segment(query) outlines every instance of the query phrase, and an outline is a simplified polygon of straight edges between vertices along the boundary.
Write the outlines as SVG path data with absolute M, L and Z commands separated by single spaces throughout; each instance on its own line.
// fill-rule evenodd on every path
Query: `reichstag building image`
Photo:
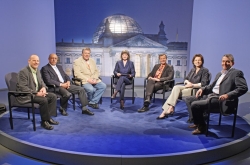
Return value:
M 61 64 L 68 75 L 71 75 L 74 60 L 81 56 L 81 52 L 84 47 L 91 47 L 91 57 L 95 60 L 100 72 L 101 76 L 109 76 L 113 74 L 113 70 L 115 66 L 116 61 L 120 60 L 120 54 L 122 50 L 128 50 L 130 53 L 130 59 L 134 62 L 136 71 L 136 77 L 146 77 L 152 69 L 154 65 L 158 63 L 158 54 L 167 53 L 168 59 L 168 64 L 174 65 L 175 74 L 175 78 L 185 78 L 187 67 L 187 42 L 168 42 L 164 28 L 165 26 L 162 21 L 159 24 L 159 30 L 157 34 L 145 34 L 139 24 L 132 18 L 122 14 L 116 14 L 105 18 L 99 25 L 95 33 L 93 34 L 92 43 L 85 43 L 83 40 L 82 43 L 76 43 L 72 40 L 70 43 L 61 41 L 56 43 L 56 52 L 59 58 L 59 64 Z

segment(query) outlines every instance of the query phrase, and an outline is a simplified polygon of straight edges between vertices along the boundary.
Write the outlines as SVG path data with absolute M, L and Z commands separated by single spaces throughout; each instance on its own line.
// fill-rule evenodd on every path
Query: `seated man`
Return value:
M 56 114 L 56 102 L 57 98 L 55 94 L 46 92 L 46 88 L 47 88 L 42 79 L 40 73 L 37 69 L 39 65 L 39 57 L 36 55 L 31 55 L 28 61 L 29 65 L 21 70 L 18 74 L 17 81 L 17 91 L 22 92 L 37 92 L 33 99 L 34 103 L 36 103 L 40 105 L 40 112 L 42 123 L 41 121 L 41 126 L 46 129 L 51 131 L 54 127 L 50 125 L 58 125 L 59 123 L 51 118 L 51 116 L 55 116 Z M 17 101 L 21 104 L 23 104 L 31 102 L 30 96 L 18 96 Z
M 248 90 L 247 84 L 242 71 L 233 68 L 234 62 L 234 57 L 230 54 L 225 54 L 222 59 L 222 71 L 217 74 L 215 78 L 214 82 L 207 86 L 201 88 L 197 91 L 196 96 L 190 96 L 185 99 L 186 103 L 190 111 L 191 109 L 193 114 L 194 125 L 190 125 L 189 127 L 191 128 L 195 128 L 195 130 L 191 133 L 194 134 L 200 134 L 205 132 L 206 128 L 206 124 L 204 119 L 203 116 L 204 111 L 207 110 L 208 106 L 208 101 L 207 99 L 212 96 L 218 96 L 219 100 L 213 99 L 211 103 L 211 108 L 216 109 L 220 108 L 219 107 L 219 101 L 223 101 L 227 102 L 227 100 L 232 99 L 236 99 L 247 92 Z M 224 104 L 223 105 L 223 112 L 227 114 L 230 114 L 230 107 L 226 106 L 228 104 L 226 103 Z M 204 97 L 203 95 L 208 95 L 208 97 Z
M 97 109 L 99 108 L 98 103 L 104 92 L 106 88 L 106 84 L 103 83 L 99 78 L 99 72 L 95 62 L 94 59 L 90 58 L 90 48 L 84 48 L 82 51 L 82 57 L 80 57 L 74 61 L 73 67 L 74 69 L 74 75 L 77 79 L 78 78 L 82 79 L 82 83 L 84 88 L 87 93 L 89 102 L 89 106 L 95 109 Z
M 84 90 L 84 89 L 79 86 L 73 85 L 70 84 L 70 79 L 68 75 L 64 72 L 62 67 L 61 65 L 57 65 L 57 62 L 58 58 L 56 54 L 50 54 L 48 59 L 49 63 L 46 65 L 42 67 L 41 72 L 44 82 L 49 85 L 53 84 L 56 85 L 56 92 L 61 95 L 63 96 L 60 100 L 60 109 L 59 109 L 62 115 L 66 116 L 68 115 L 66 111 L 68 105 L 68 101 L 71 95 L 71 93 L 76 94 L 78 94 L 80 101 L 82 105 L 82 114 L 93 115 L 94 115 L 94 113 L 87 109 L 86 104 L 87 106 L 88 102 L 86 94 Z M 49 90 L 53 90 L 55 89 L 51 89 Z
M 144 105 L 140 110 L 139 108 L 138 112 L 145 112 L 149 110 L 150 101 L 152 97 L 153 92 L 162 89 L 163 83 L 164 81 L 173 79 L 174 75 L 174 70 L 172 65 L 169 65 L 166 63 L 167 59 L 167 55 L 165 54 L 160 54 L 159 57 L 160 64 L 156 64 L 153 69 L 149 74 L 147 78 L 149 78 L 148 79 L 146 87 L 146 96 L 144 101 Z

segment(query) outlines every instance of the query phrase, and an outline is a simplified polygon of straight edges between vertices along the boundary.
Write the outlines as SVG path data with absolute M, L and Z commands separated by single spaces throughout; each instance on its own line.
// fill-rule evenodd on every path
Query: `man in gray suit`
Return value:
M 228 114 L 233 113 L 232 108 L 227 105 L 232 105 L 227 100 L 237 100 L 240 96 L 244 94 L 248 91 L 248 87 L 242 71 L 233 68 L 234 63 L 234 59 L 233 55 L 229 54 L 225 54 L 222 59 L 222 71 L 217 74 L 215 78 L 214 82 L 207 86 L 201 88 L 197 91 L 196 96 L 192 96 L 185 99 L 188 107 L 192 110 L 193 115 L 194 125 L 191 125 L 188 127 L 196 129 L 191 134 L 200 134 L 205 132 L 206 126 L 205 121 L 203 117 L 203 113 L 208 107 L 208 98 L 212 96 L 218 96 L 220 99 L 212 99 L 211 106 L 212 109 L 219 109 L 219 102 L 223 103 L 222 104 L 222 109 L 223 113 Z M 204 95 L 209 95 L 205 98 Z
M 41 121 L 41 126 L 46 129 L 51 131 L 54 127 L 50 125 L 58 125 L 59 123 L 51 118 L 51 116 L 55 116 L 56 114 L 56 102 L 57 98 L 55 94 L 51 93 L 47 93 L 46 88 L 47 90 L 47 88 L 42 79 L 39 70 L 38 72 L 39 61 L 39 57 L 36 55 L 31 55 L 28 61 L 29 65 L 21 70 L 18 74 L 17 81 L 17 91 L 24 92 L 28 92 L 35 93 L 34 100 L 33 98 L 34 103 L 36 103 L 40 105 L 40 112 L 42 123 Z M 17 98 L 17 100 L 20 104 L 23 104 L 31 102 L 30 96 L 21 96 Z
M 71 93 L 78 94 L 80 101 L 82 105 L 82 114 L 93 115 L 95 114 L 89 110 L 86 106 L 88 103 L 87 97 L 84 88 L 71 84 L 70 85 L 70 80 L 69 76 L 65 73 L 61 65 L 57 65 L 57 62 L 58 58 L 56 54 L 52 53 L 53 54 L 50 54 L 48 59 L 49 63 L 46 65 L 42 67 L 41 71 L 42 77 L 45 83 L 45 84 L 49 85 L 54 84 L 56 87 L 56 93 L 60 94 L 62 97 L 60 100 L 60 111 L 63 116 L 67 116 L 69 114 L 65 111 L 67 110 L 68 101 L 71 95 Z

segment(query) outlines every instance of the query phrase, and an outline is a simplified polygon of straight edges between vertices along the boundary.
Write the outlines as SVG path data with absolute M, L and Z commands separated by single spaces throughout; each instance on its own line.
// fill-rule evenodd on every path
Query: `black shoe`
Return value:
M 82 114 L 93 115 L 95 114 L 88 109 L 85 110 L 82 110 Z
M 60 113 L 64 116 L 68 116 L 68 114 L 65 109 L 64 109 L 60 107 L 59 109 Z
M 56 121 L 51 118 L 52 119 L 48 120 L 48 123 L 52 125 L 58 125 L 60 123 Z
M 149 107 L 144 106 L 140 109 L 138 109 L 138 111 L 139 113 L 148 111 L 149 109 Z
M 191 123 L 189 124 L 193 123 L 193 119 L 189 119 L 188 118 L 187 123 Z
M 163 119 L 168 118 L 168 114 L 167 116 L 165 113 L 163 117 L 158 116 L 156 119 L 159 120 Z
M 97 104 L 88 104 L 88 106 L 93 108 L 94 109 L 99 109 L 99 105 Z
M 41 123 L 41 127 L 42 127 L 48 130 L 53 130 L 53 126 L 50 125 L 48 121 L 42 121 Z

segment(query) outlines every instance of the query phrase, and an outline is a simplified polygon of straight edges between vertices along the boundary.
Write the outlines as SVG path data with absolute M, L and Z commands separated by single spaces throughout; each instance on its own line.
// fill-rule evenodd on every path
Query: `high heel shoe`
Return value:
M 167 116 L 173 116 L 173 115 L 175 111 L 171 111 L 170 113 L 166 113 Z
M 155 119 L 159 120 L 163 119 L 168 118 L 168 115 L 164 113 L 164 116 L 162 117 L 159 116 Z
M 115 91 L 113 95 L 111 97 L 112 99 L 116 98 L 116 96 L 118 92 L 119 91 Z
M 120 109 L 122 109 L 123 111 L 124 107 L 124 100 L 120 100 Z

